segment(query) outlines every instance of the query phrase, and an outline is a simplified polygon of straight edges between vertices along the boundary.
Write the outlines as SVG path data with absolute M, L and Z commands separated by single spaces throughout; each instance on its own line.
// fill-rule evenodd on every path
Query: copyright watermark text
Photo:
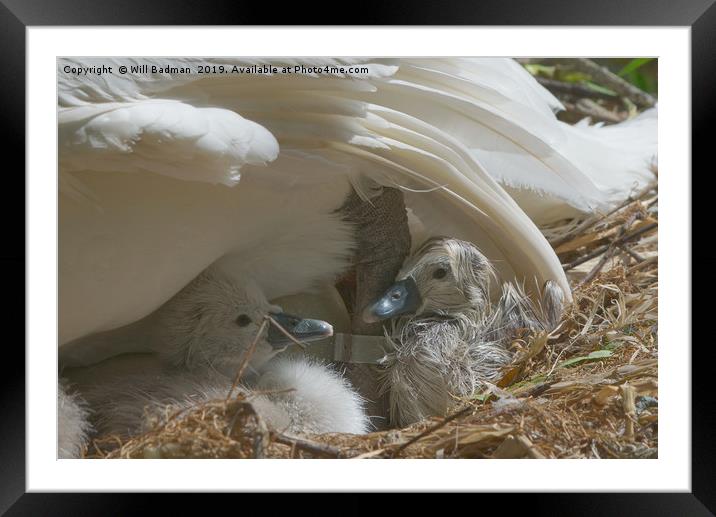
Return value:
M 121 65 L 74 66 L 65 64 L 62 69 L 64 73 L 75 75 L 100 75 L 117 73 L 121 75 L 130 74 L 250 74 L 260 75 L 291 74 L 367 74 L 371 71 L 368 66 L 344 66 L 296 65 L 284 66 L 263 64 L 246 66 L 236 65 L 222 65 L 206 64 L 191 66 L 178 66 L 143 64 L 129 66 Z

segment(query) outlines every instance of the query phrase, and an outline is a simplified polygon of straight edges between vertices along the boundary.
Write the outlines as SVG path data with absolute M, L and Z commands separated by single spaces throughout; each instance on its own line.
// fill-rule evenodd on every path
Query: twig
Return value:
M 269 315 L 265 317 L 282 332 L 286 336 L 294 343 L 305 351 L 306 345 L 297 339 L 286 330 L 274 319 Z
M 629 99 L 636 104 L 642 107 L 653 107 L 656 103 L 656 99 L 652 96 L 633 85 L 612 72 L 608 69 L 597 64 L 592 60 L 584 58 L 572 58 L 561 60 L 561 62 L 570 65 L 572 69 L 588 74 L 596 82 L 613 90 L 618 94 Z
M 642 235 L 652 230 L 658 226 L 658 223 L 651 223 L 638 230 L 629 234 L 625 235 L 618 239 L 610 243 L 600 247 L 572 262 L 563 266 L 563 270 L 567 271 L 587 261 L 600 255 L 605 252 L 610 248 L 622 244 Z
M 657 183 L 651 183 L 635 194 L 630 196 L 619 205 L 605 214 L 599 214 L 593 217 L 587 219 L 567 234 L 555 240 L 550 242 L 550 244 L 554 249 L 571 240 L 576 236 L 581 234 L 587 229 L 624 208 L 641 199 L 657 187 Z
M 356 456 L 351 457 L 350 459 L 361 459 L 370 458 L 378 455 L 384 452 L 386 450 L 383 448 L 379 448 L 381 449 L 377 449 L 360 454 Z
M 653 256 L 647 258 L 643 261 L 629 268 L 626 273 L 628 275 L 639 270 L 643 269 L 649 265 L 658 262 L 658 256 Z
M 635 399 L 635 388 L 627 383 L 625 383 L 620 387 L 623 403 L 623 409 L 625 417 L 625 439 L 632 441 L 634 438 L 634 422 L 636 418 Z
M 400 447 L 393 452 L 392 456 L 394 457 L 411 445 L 446 425 L 450 422 L 464 415 L 473 410 L 473 406 L 467 406 L 461 410 L 447 417 L 440 422 L 432 426 L 400 446 Z
M 645 258 L 641 256 L 641 255 L 634 251 L 625 244 L 621 244 L 617 246 L 638 262 L 642 262 L 646 259 Z
M 536 78 L 539 83 L 552 92 L 553 92 L 571 95 L 575 97 L 587 98 L 614 99 L 613 95 L 608 95 L 588 87 L 580 83 L 573 83 L 565 82 L 538 76 Z
M 244 402 L 237 407 L 235 407 L 235 410 L 227 429 L 226 436 L 230 437 L 238 420 L 239 416 L 246 412 L 252 415 L 258 419 L 259 417 L 250 403 Z
M 576 341 L 572 341 L 562 348 L 558 354 L 552 366 L 544 378 L 549 378 L 552 374 L 558 365 L 563 354 L 573 346 Z M 551 387 L 551 383 L 548 388 Z
M 621 239 L 631 226 L 635 220 L 641 217 L 639 213 L 633 213 L 621 227 L 617 235 L 615 240 L 606 251 L 603 257 L 585 277 L 579 282 L 579 286 L 584 285 L 591 281 L 601 270 L 609 259 L 615 255 L 617 249 L 624 244 L 618 244 L 619 239 Z
M 578 286 L 584 285 L 591 281 L 602 269 L 608 260 L 614 255 L 615 247 L 610 247 L 604 254 L 600 260 L 592 269 L 578 284 Z
M 583 116 L 588 116 L 594 120 L 612 123 L 618 123 L 626 120 L 626 117 L 620 115 L 606 109 L 590 99 L 579 99 L 576 103 L 562 102 L 568 111 L 575 112 Z
M 254 410 L 254 414 L 256 418 L 256 425 L 257 427 L 254 442 L 254 458 L 264 458 L 270 444 L 270 433 L 266 424 Z
M 296 388 L 283 388 L 281 389 L 254 390 L 251 390 L 246 396 L 246 400 L 250 402 L 254 397 L 262 395 L 268 395 L 283 394 L 292 392 L 296 391 Z
M 257 332 L 255 337 L 250 346 L 246 351 L 242 359 L 242 362 L 234 379 L 228 394 L 227 393 L 226 402 L 230 399 L 240 379 L 249 363 L 249 361 L 255 350 L 258 342 L 266 327 L 269 322 L 267 318 L 264 318 Z
M 272 432 L 271 435 L 273 440 L 278 443 L 289 446 L 293 448 L 306 451 L 316 455 L 332 458 L 340 458 L 343 454 L 341 449 L 332 446 L 310 441 L 304 439 L 287 436 L 277 432 Z
M 228 401 L 232 394 L 245 370 L 248 365 L 250 357 L 253 355 L 259 339 L 263 333 L 264 329 L 269 322 L 274 325 L 293 342 L 305 350 L 305 344 L 299 341 L 281 326 L 277 321 L 267 314 L 264 318 L 253 341 L 243 357 L 241 365 L 231 387 L 226 399 Z

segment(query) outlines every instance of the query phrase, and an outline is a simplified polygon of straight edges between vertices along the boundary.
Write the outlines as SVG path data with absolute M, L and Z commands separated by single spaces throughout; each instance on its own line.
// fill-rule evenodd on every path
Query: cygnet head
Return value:
M 431 314 L 452 315 L 468 310 L 486 311 L 489 301 L 489 291 L 490 279 L 495 273 L 486 257 L 472 243 L 456 239 L 439 237 L 428 240 L 410 256 L 397 276 L 397 280 L 383 295 L 379 300 L 365 309 L 363 319 L 368 323 L 387 319 L 402 315 L 427 315 Z
M 192 369 L 209 366 L 220 371 L 234 371 L 241 363 L 245 354 L 255 339 L 264 321 L 269 316 L 286 330 L 290 337 L 269 321 L 258 340 L 250 361 L 251 368 L 257 369 L 293 342 L 292 337 L 301 342 L 309 342 L 331 336 L 333 332 L 332 326 L 324 321 L 307 319 L 283 313 L 280 307 L 270 304 L 257 284 L 253 281 L 236 282 L 211 267 L 200 275 L 186 287 L 159 309 L 153 328 L 152 347 L 170 364 L 176 367 Z

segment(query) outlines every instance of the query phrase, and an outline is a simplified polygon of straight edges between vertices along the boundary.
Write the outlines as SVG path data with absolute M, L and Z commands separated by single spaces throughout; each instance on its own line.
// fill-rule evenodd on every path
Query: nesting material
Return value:
M 639 193 L 613 213 L 580 224 L 565 225 L 562 233 L 553 228 L 549 234 L 574 288 L 574 302 L 563 315 L 560 325 L 549 335 L 543 333 L 527 336 L 511 344 L 516 356 L 495 384 L 467 399 L 456 400 L 458 408 L 445 418 L 432 418 L 403 429 L 393 429 L 365 435 L 335 434 L 294 438 L 267 428 L 251 408 L 251 394 L 242 393 L 227 401 L 209 402 L 180 414 L 168 415 L 148 433 L 123 442 L 110 436 L 94 441 L 85 455 L 89 457 L 124 458 L 188 457 L 215 458 L 606 458 L 656 458 L 658 449 L 658 351 L 657 328 L 658 288 L 658 197 L 655 187 Z

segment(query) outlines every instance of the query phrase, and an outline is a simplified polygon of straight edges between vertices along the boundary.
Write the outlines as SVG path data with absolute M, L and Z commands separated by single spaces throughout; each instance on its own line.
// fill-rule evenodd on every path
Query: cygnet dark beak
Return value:
M 270 315 L 273 320 L 277 323 L 289 334 L 298 341 L 304 343 L 320 340 L 333 335 L 333 327 L 327 322 L 320 320 L 308 319 L 284 313 L 279 313 Z M 269 328 L 267 341 L 275 348 L 283 348 L 294 342 L 283 332 L 272 323 Z
M 422 305 L 422 299 L 416 283 L 411 276 L 392 285 L 377 302 L 369 306 L 363 311 L 362 318 L 367 323 L 371 323 L 391 318 L 400 315 L 414 312 Z

